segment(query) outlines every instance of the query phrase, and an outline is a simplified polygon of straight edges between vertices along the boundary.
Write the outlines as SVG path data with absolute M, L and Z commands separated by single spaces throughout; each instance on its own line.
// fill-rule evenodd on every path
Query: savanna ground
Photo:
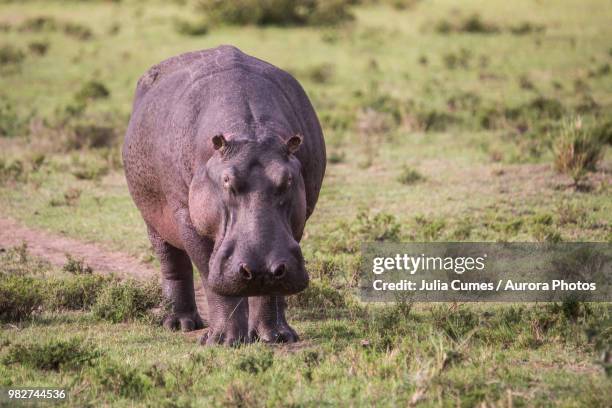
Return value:
M 125 253 L 156 267 L 143 224 L 131 201 L 122 173 L 119 151 L 137 79 L 149 66 L 178 53 L 229 43 L 293 73 L 306 89 L 322 121 L 328 149 L 328 170 L 317 208 L 308 224 L 302 246 L 314 284 L 306 293 L 290 298 L 289 318 L 303 340 L 294 346 L 249 345 L 236 349 L 200 347 L 195 336 L 167 332 L 156 324 L 164 309 L 156 282 L 136 282 L 92 273 L 73 253 L 62 268 L 34 255 L 26 246 L 14 245 L 0 253 L 0 386 L 51 386 L 69 389 L 68 405 L 267 406 L 375 405 L 472 406 L 610 406 L 611 305 L 605 304 L 487 305 L 469 304 L 363 305 L 356 300 L 358 248 L 361 241 L 612 241 L 611 165 L 612 99 L 612 8 L 608 1 L 419 1 L 359 2 L 343 8 L 341 0 L 287 26 L 270 24 L 265 15 L 247 26 L 223 24 L 217 20 L 250 19 L 254 13 L 233 17 L 197 8 L 193 2 L 91 1 L 0 2 L 0 214 L 28 226 Z M 354 17 L 334 25 L 340 10 L 348 11 Z

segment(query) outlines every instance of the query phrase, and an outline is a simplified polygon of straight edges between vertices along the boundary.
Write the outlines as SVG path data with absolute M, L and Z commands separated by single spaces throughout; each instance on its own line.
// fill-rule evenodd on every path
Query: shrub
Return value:
M 134 281 L 127 281 L 123 282 L 113 282 L 102 289 L 98 295 L 95 303 L 92 308 L 93 313 L 95 317 L 115 323 L 146 317 L 150 309 L 157 307 L 162 303 L 161 289 L 158 283 L 154 282 L 142 283 Z
M 435 327 L 441 330 L 453 340 L 457 341 L 459 340 L 479 325 L 479 316 L 474 312 L 468 309 L 463 308 L 459 308 L 455 310 L 449 310 L 440 306 L 436 306 L 431 309 L 431 314 Z
M 53 31 L 58 28 L 59 24 L 55 18 L 48 16 L 37 16 L 26 19 L 19 27 L 19 31 L 24 31 L 39 32 L 46 31 Z
M 258 374 L 266 371 L 274 364 L 274 353 L 268 349 L 257 349 L 251 351 L 247 354 L 240 357 L 236 364 L 236 368 L 241 372 L 246 372 L 252 374 Z
M 13 137 L 23 135 L 26 131 L 26 121 L 19 117 L 13 105 L 7 101 L 0 101 L 0 136 L 7 137 Z
M 416 226 L 415 230 L 413 234 L 413 239 L 417 239 L 425 241 L 434 241 L 440 238 L 441 235 L 446 226 L 446 222 L 442 219 L 428 219 L 422 216 L 415 217 Z
M 442 34 L 448 34 L 453 32 L 458 33 L 483 34 L 491 34 L 500 32 L 500 28 L 496 25 L 490 22 L 486 22 L 477 14 L 473 14 L 461 20 L 452 22 L 447 20 L 440 20 L 435 26 L 435 31 Z
M 572 123 L 567 121 L 563 126 L 554 146 L 554 151 L 555 157 L 554 164 L 556 171 L 570 175 L 576 183 L 584 176 L 585 172 L 595 170 L 597 162 L 601 159 L 603 152 L 603 144 L 599 136 L 591 129 L 582 125 L 581 121 L 579 120 Z
M 343 152 L 331 151 L 327 158 L 328 163 L 333 164 L 338 164 L 344 162 L 347 155 Z
M 533 33 L 537 33 L 544 32 L 546 28 L 544 25 L 531 23 L 532 22 L 523 22 L 516 25 L 510 27 L 509 30 L 512 34 L 519 35 L 524 35 Z
M 416 183 L 420 181 L 424 180 L 424 178 L 417 170 L 412 168 L 408 166 L 404 166 L 402 169 L 400 174 L 397 179 L 401 184 L 408 185 Z
M 458 31 L 462 32 L 471 33 L 478 33 L 485 34 L 496 33 L 500 31 L 498 27 L 494 24 L 483 21 L 478 14 L 473 14 L 465 19 L 458 27 Z
M 63 30 L 66 35 L 70 36 L 82 41 L 91 39 L 93 37 L 93 33 L 90 28 L 82 24 L 78 23 L 71 22 L 67 22 L 63 24 Z
M 20 159 L 15 159 L 8 161 L 0 158 L 0 183 L 5 183 L 8 181 L 21 181 L 26 178 L 26 174 L 23 163 Z
M 85 123 L 78 123 L 73 126 L 73 137 L 67 142 L 70 149 L 80 149 L 85 147 L 92 148 L 110 147 L 117 139 L 117 134 L 115 129 L 113 126 L 109 126 Z
M 471 51 L 465 48 L 461 48 L 458 52 L 451 52 L 443 54 L 443 62 L 447 69 L 451 69 L 462 68 L 466 69 L 469 68 L 472 57 Z
M 40 32 L 48 32 L 61 30 L 67 35 L 80 40 L 87 40 L 93 37 L 93 34 L 90 28 L 82 24 L 73 22 L 61 22 L 50 16 L 36 16 L 38 17 L 27 18 L 19 27 L 19 31 Z
M 592 136 L 603 144 L 612 145 L 612 120 L 608 120 L 593 127 L 592 131 L 594 135 Z
M 75 96 L 75 100 L 80 101 L 85 101 L 91 99 L 104 99 L 109 97 L 110 93 L 106 86 L 102 83 L 96 80 L 92 80 L 85 83 L 77 93 Z
M 420 128 L 427 132 L 437 132 L 435 131 L 441 132 L 446 130 L 449 126 L 458 122 L 458 118 L 451 114 L 445 112 L 439 111 L 434 109 L 434 110 L 421 111 L 417 113 L 417 121 Z
M 361 243 L 365 242 L 380 241 L 387 241 L 396 242 L 400 240 L 401 232 L 401 225 L 394 215 L 382 212 L 372 214 L 362 210 L 351 223 L 342 220 L 328 237 L 326 241 L 325 246 L 330 253 L 341 252 L 352 254 L 359 252 Z
M 67 369 L 77 369 L 85 365 L 91 364 L 95 360 L 101 356 L 101 352 L 91 345 L 78 338 L 74 338 L 69 340 L 52 340 L 43 344 L 15 344 L 11 346 L 3 360 L 4 364 L 18 364 L 40 370 L 50 370 L 57 371 Z
M 107 164 L 102 162 L 99 160 L 91 158 L 91 159 L 85 161 L 76 155 L 73 159 L 73 166 L 72 173 L 77 179 L 86 180 L 98 180 L 109 172 L 109 168 Z
M 307 289 L 295 295 L 286 297 L 288 306 L 292 308 L 298 308 L 312 310 L 310 311 L 333 310 L 342 309 L 347 307 L 347 303 L 343 294 L 329 285 L 328 283 L 316 281 L 311 281 Z
M 333 64 L 323 63 L 309 68 L 306 72 L 306 76 L 312 81 L 316 83 L 327 83 L 333 78 L 335 68 Z
M 43 273 L 48 271 L 52 268 L 49 263 L 40 259 L 31 257 L 28 252 L 27 243 L 23 242 L 22 244 L 8 249 L 0 253 L 0 278 L 5 277 L 2 275 L 11 276 L 23 276 L 33 274 Z
M 47 41 L 33 41 L 28 44 L 28 48 L 32 54 L 39 55 L 41 56 L 46 54 L 48 50 L 49 46 L 49 42 Z
M 7 322 L 16 322 L 26 320 L 37 310 L 43 305 L 44 299 L 41 290 L 39 281 L 29 277 L 8 275 L 0 275 L 0 321 Z
M 98 383 L 109 391 L 126 398 L 141 398 L 153 385 L 151 380 L 146 374 L 135 368 L 133 368 L 113 362 L 107 362 L 96 367 L 89 375 L 93 382 Z
M 25 55 L 23 51 L 9 44 L 5 44 L 0 46 L 0 66 L 9 65 L 11 64 L 14 65 L 21 63 L 25 59 Z
M 85 264 L 83 259 L 78 259 L 74 258 L 69 254 L 67 252 L 66 256 L 67 260 L 62 269 L 64 271 L 75 275 L 92 274 L 93 271 L 91 267 Z
M 98 296 L 114 279 L 110 277 L 101 275 L 80 275 L 69 278 L 51 278 L 46 280 L 45 285 L 45 307 L 51 310 L 89 310 L 94 304 Z
M 237 25 L 279 25 L 283 26 L 292 25 L 334 25 L 353 18 L 349 10 L 350 0 L 241 0 L 229 2 L 220 0 L 198 0 L 198 8 L 208 16 L 212 22 Z
M 82 191 L 82 190 L 78 188 L 72 187 L 65 191 L 61 199 L 55 199 L 50 200 L 49 205 L 53 207 L 68 206 L 75 206 L 78 204 Z
M 206 21 L 192 21 L 177 19 L 174 23 L 175 30 L 180 34 L 184 35 L 193 36 L 202 36 L 207 34 L 209 30 L 208 25 Z

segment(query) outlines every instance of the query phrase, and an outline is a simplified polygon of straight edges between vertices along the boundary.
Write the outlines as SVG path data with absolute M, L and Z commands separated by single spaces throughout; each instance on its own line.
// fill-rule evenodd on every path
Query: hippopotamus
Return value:
M 309 280 L 300 246 L 306 222 L 315 208 L 325 172 L 326 156 L 323 133 L 315 111 L 302 87 L 290 74 L 268 63 L 244 53 L 232 46 L 221 47 L 186 53 L 168 59 L 150 68 L 138 81 L 131 115 L 122 151 L 126 179 L 130 193 L 146 224 L 150 241 L 161 266 L 162 292 L 172 307 L 162 324 L 169 329 L 188 331 L 204 328 L 204 323 L 196 307 L 192 263 L 198 268 L 208 304 L 208 330 L 201 340 L 202 344 L 234 345 L 257 340 L 267 342 L 295 342 L 299 338 L 285 318 L 285 297 L 306 289 Z

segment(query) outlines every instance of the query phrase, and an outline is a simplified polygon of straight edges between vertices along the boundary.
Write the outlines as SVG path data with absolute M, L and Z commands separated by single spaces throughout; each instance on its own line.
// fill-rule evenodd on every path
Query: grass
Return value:
M 99 356 L 76 369 L 59 366 L 59 374 L 22 361 L 0 365 L 0 385 L 52 385 L 72 389 L 70 405 L 305 405 L 509 405 L 605 406 L 610 393 L 609 364 L 599 358 L 609 345 L 610 305 L 570 306 L 522 305 L 358 305 L 351 294 L 357 284 L 360 242 L 367 240 L 419 241 L 612 241 L 610 157 L 611 100 L 610 8 L 597 1 L 562 0 L 554 5 L 523 0 L 514 3 L 441 0 L 437 2 L 360 2 L 345 9 L 354 17 L 339 25 L 326 23 L 266 24 L 259 21 L 240 27 L 204 20 L 204 14 L 181 2 L 71 2 L 49 1 L 3 2 L 0 8 L 0 210 L 24 224 L 103 244 L 150 261 L 152 254 L 143 223 L 128 194 L 118 155 L 138 77 L 150 66 L 178 53 L 229 43 L 293 73 L 306 89 L 322 122 L 329 154 L 327 173 L 317 208 L 307 225 L 302 247 L 314 283 L 309 290 L 289 300 L 291 320 L 304 341 L 296 347 L 266 347 L 258 343 L 235 350 L 199 348 L 193 337 L 170 333 L 151 323 L 150 310 L 156 292 L 84 273 L 87 265 L 69 259 L 64 271 L 32 258 L 25 249 L 5 253 L 0 288 L 4 324 L 0 337 L 0 354 L 4 359 L 17 344 L 32 350 L 82 339 Z M 579 115 L 585 125 L 580 129 L 564 126 Z M 573 174 L 581 175 L 578 189 Z M 449 30 L 438 29 L 445 20 Z

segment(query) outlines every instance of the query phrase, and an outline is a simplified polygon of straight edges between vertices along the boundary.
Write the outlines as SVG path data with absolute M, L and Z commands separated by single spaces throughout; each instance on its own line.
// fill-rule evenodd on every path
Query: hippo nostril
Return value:
M 246 280 L 251 280 L 252 278 L 252 274 L 250 270 L 246 264 L 245 263 L 241 263 L 243 264 L 240 264 L 239 271 L 241 277 Z
M 280 263 L 273 267 L 271 271 L 272 275 L 275 279 L 281 279 L 285 276 L 287 268 L 285 264 L 284 263 Z

